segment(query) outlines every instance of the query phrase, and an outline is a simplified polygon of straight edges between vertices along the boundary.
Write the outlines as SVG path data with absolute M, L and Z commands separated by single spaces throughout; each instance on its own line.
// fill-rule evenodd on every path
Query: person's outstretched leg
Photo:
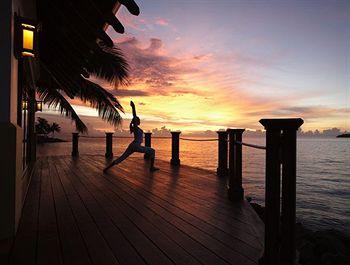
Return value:
M 131 145 L 129 145 L 127 149 L 124 152 L 119 158 L 115 160 L 111 163 L 105 168 L 104 168 L 103 172 L 107 172 L 107 170 L 111 168 L 111 167 L 120 163 L 123 161 L 133 153 L 134 151 Z

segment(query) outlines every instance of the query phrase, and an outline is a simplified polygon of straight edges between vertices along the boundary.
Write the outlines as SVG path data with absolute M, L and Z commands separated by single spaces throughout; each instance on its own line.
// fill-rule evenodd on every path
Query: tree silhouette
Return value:
M 35 84 L 37 92 L 44 103 L 51 107 L 58 108 L 62 114 L 72 119 L 75 123 L 78 132 L 87 132 L 87 127 L 74 110 L 68 99 L 79 99 L 97 110 L 101 118 L 113 125 L 118 125 L 121 121 L 120 111 L 124 110 L 114 95 L 99 85 L 91 81 L 90 76 L 94 76 L 117 86 L 128 83 L 128 64 L 122 53 L 115 45 L 113 41 L 104 31 L 108 23 L 119 33 L 125 32 L 123 26 L 115 16 L 113 11 L 118 3 L 117 1 L 105 1 L 93 0 L 85 1 L 63 0 L 51 0 L 49 1 L 38 1 L 38 17 L 41 23 L 41 28 L 39 34 L 39 79 Z M 139 8 L 133 0 L 122 0 L 118 2 L 125 6 L 132 15 L 139 15 Z
M 50 133 L 52 133 L 52 137 L 54 138 L 55 134 L 55 132 L 59 132 L 58 133 L 61 131 L 61 127 L 57 123 L 53 122 L 50 126 Z
M 38 117 L 35 125 L 36 133 L 40 135 L 44 135 L 46 138 L 51 132 L 53 138 L 55 133 L 56 132 L 60 132 L 61 130 L 61 128 L 59 124 L 55 122 L 54 122 L 50 124 L 46 119 L 39 117 Z
M 46 119 L 38 117 L 35 125 L 35 129 L 37 134 L 45 135 L 46 138 L 47 136 L 50 131 L 50 125 Z

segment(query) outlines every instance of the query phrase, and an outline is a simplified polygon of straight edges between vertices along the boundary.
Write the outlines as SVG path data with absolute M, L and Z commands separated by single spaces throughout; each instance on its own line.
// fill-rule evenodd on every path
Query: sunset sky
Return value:
M 130 118 L 129 99 L 134 100 L 145 129 L 164 126 L 185 131 L 215 130 L 228 127 L 240 127 L 254 129 L 262 129 L 258 119 L 278 117 L 302 117 L 305 121 L 303 130 L 337 127 L 347 131 L 350 127 L 350 1 L 265 1 L 199 0 L 193 1 L 147 0 L 136 0 L 142 12 L 138 17 L 131 16 L 122 6 L 117 15 L 125 27 L 126 32 L 123 36 L 109 29 L 108 33 L 124 52 L 131 65 L 131 84 L 127 87 L 121 87 L 116 90 L 108 84 L 102 84 L 107 88 L 113 90 L 127 112 L 124 118 Z M 89 126 L 99 130 L 110 130 L 110 126 L 96 118 L 96 112 L 75 102 L 79 114 L 89 116 Z M 122 125 L 125 130 L 128 125 L 126 120 Z

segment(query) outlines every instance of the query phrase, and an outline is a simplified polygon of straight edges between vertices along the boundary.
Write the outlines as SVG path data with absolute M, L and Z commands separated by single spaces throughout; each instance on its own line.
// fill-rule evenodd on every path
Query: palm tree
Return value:
M 121 121 L 120 111 L 124 111 L 118 100 L 108 91 L 99 85 L 90 81 L 91 74 L 116 86 L 128 84 L 128 64 L 123 55 L 103 29 L 108 22 L 117 32 L 124 33 L 124 28 L 112 12 L 118 3 L 112 0 L 105 1 L 93 0 L 82 1 L 66 0 L 51 0 L 49 1 L 38 1 L 38 15 L 41 22 L 41 30 L 39 35 L 40 51 L 39 49 L 40 59 L 39 65 L 40 71 L 40 78 L 35 85 L 37 92 L 44 103 L 51 107 L 58 108 L 60 112 L 74 121 L 77 131 L 85 133 L 87 128 L 66 98 L 77 98 L 97 110 L 101 118 L 113 125 L 118 125 Z M 125 5 L 130 12 L 135 15 L 139 15 L 139 9 L 133 0 L 119 0 L 121 4 Z
M 53 139 L 55 135 L 55 132 L 59 132 L 58 133 L 61 131 L 61 127 L 57 123 L 53 122 L 50 126 L 49 132 L 50 131 L 52 134 Z
M 38 116 L 35 126 L 37 134 L 45 135 L 46 138 L 47 136 L 47 135 L 50 131 L 50 126 L 47 120 L 43 118 L 39 117 Z

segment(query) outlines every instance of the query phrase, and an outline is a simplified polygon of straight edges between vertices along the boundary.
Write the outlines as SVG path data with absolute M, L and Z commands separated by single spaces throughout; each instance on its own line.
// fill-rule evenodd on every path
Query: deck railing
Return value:
M 250 143 L 243 142 L 243 134 L 246 129 L 228 129 L 225 131 L 217 131 L 218 138 L 208 139 L 202 139 L 184 138 L 180 137 L 181 132 L 177 131 L 171 132 L 171 146 L 172 152 L 170 162 L 172 166 L 180 166 L 180 140 L 187 141 L 218 141 L 218 160 L 217 175 L 220 177 L 227 177 L 228 198 L 232 201 L 242 201 L 244 198 L 244 190 L 242 184 L 242 146 L 245 146 L 261 150 L 266 150 L 265 177 L 265 237 L 264 252 L 258 264 L 271 265 L 275 265 L 286 264 L 290 265 L 295 264 L 296 255 L 295 236 L 296 210 L 296 137 L 298 128 L 303 124 L 303 119 L 263 119 L 259 121 L 264 127 L 266 131 L 266 146 L 262 146 Z M 113 143 L 113 138 L 132 138 L 130 137 L 116 137 L 111 133 L 106 133 L 106 158 L 113 157 L 112 147 Z M 72 156 L 79 156 L 78 145 L 79 133 L 72 133 Z M 151 143 L 152 133 L 145 133 L 145 146 L 151 147 Z M 158 138 L 170 138 L 168 137 L 155 137 Z M 148 159 L 147 154 L 143 158 Z M 102 138 L 100 137 L 88 137 L 91 138 Z
M 296 255 L 295 236 L 296 210 L 296 135 L 298 129 L 303 123 L 303 119 L 263 119 L 259 121 L 264 127 L 266 131 L 266 146 L 259 145 L 248 143 L 242 141 L 242 136 L 245 129 L 229 129 L 218 132 L 218 139 L 203 139 L 179 138 L 180 132 L 176 132 L 172 133 L 172 161 L 178 161 L 172 165 L 180 165 L 179 150 L 179 139 L 187 141 L 218 141 L 218 162 L 217 175 L 222 176 L 228 175 L 228 196 L 231 201 L 239 201 L 244 199 L 244 190 L 242 184 L 242 146 L 245 146 L 261 150 L 266 150 L 265 191 L 265 238 L 264 253 L 260 260 L 260 264 L 272 265 L 285 264 L 295 264 Z M 282 182 L 282 191 L 279 189 Z
M 265 177 L 266 181 L 265 194 L 265 247 L 264 255 L 261 260 L 260 264 L 294 264 L 296 256 L 295 235 L 296 211 L 296 144 L 297 130 L 303 123 L 303 119 L 263 119 L 259 121 L 264 127 L 266 131 L 266 166 Z M 282 193 L 280 189 L 282 181 Z

